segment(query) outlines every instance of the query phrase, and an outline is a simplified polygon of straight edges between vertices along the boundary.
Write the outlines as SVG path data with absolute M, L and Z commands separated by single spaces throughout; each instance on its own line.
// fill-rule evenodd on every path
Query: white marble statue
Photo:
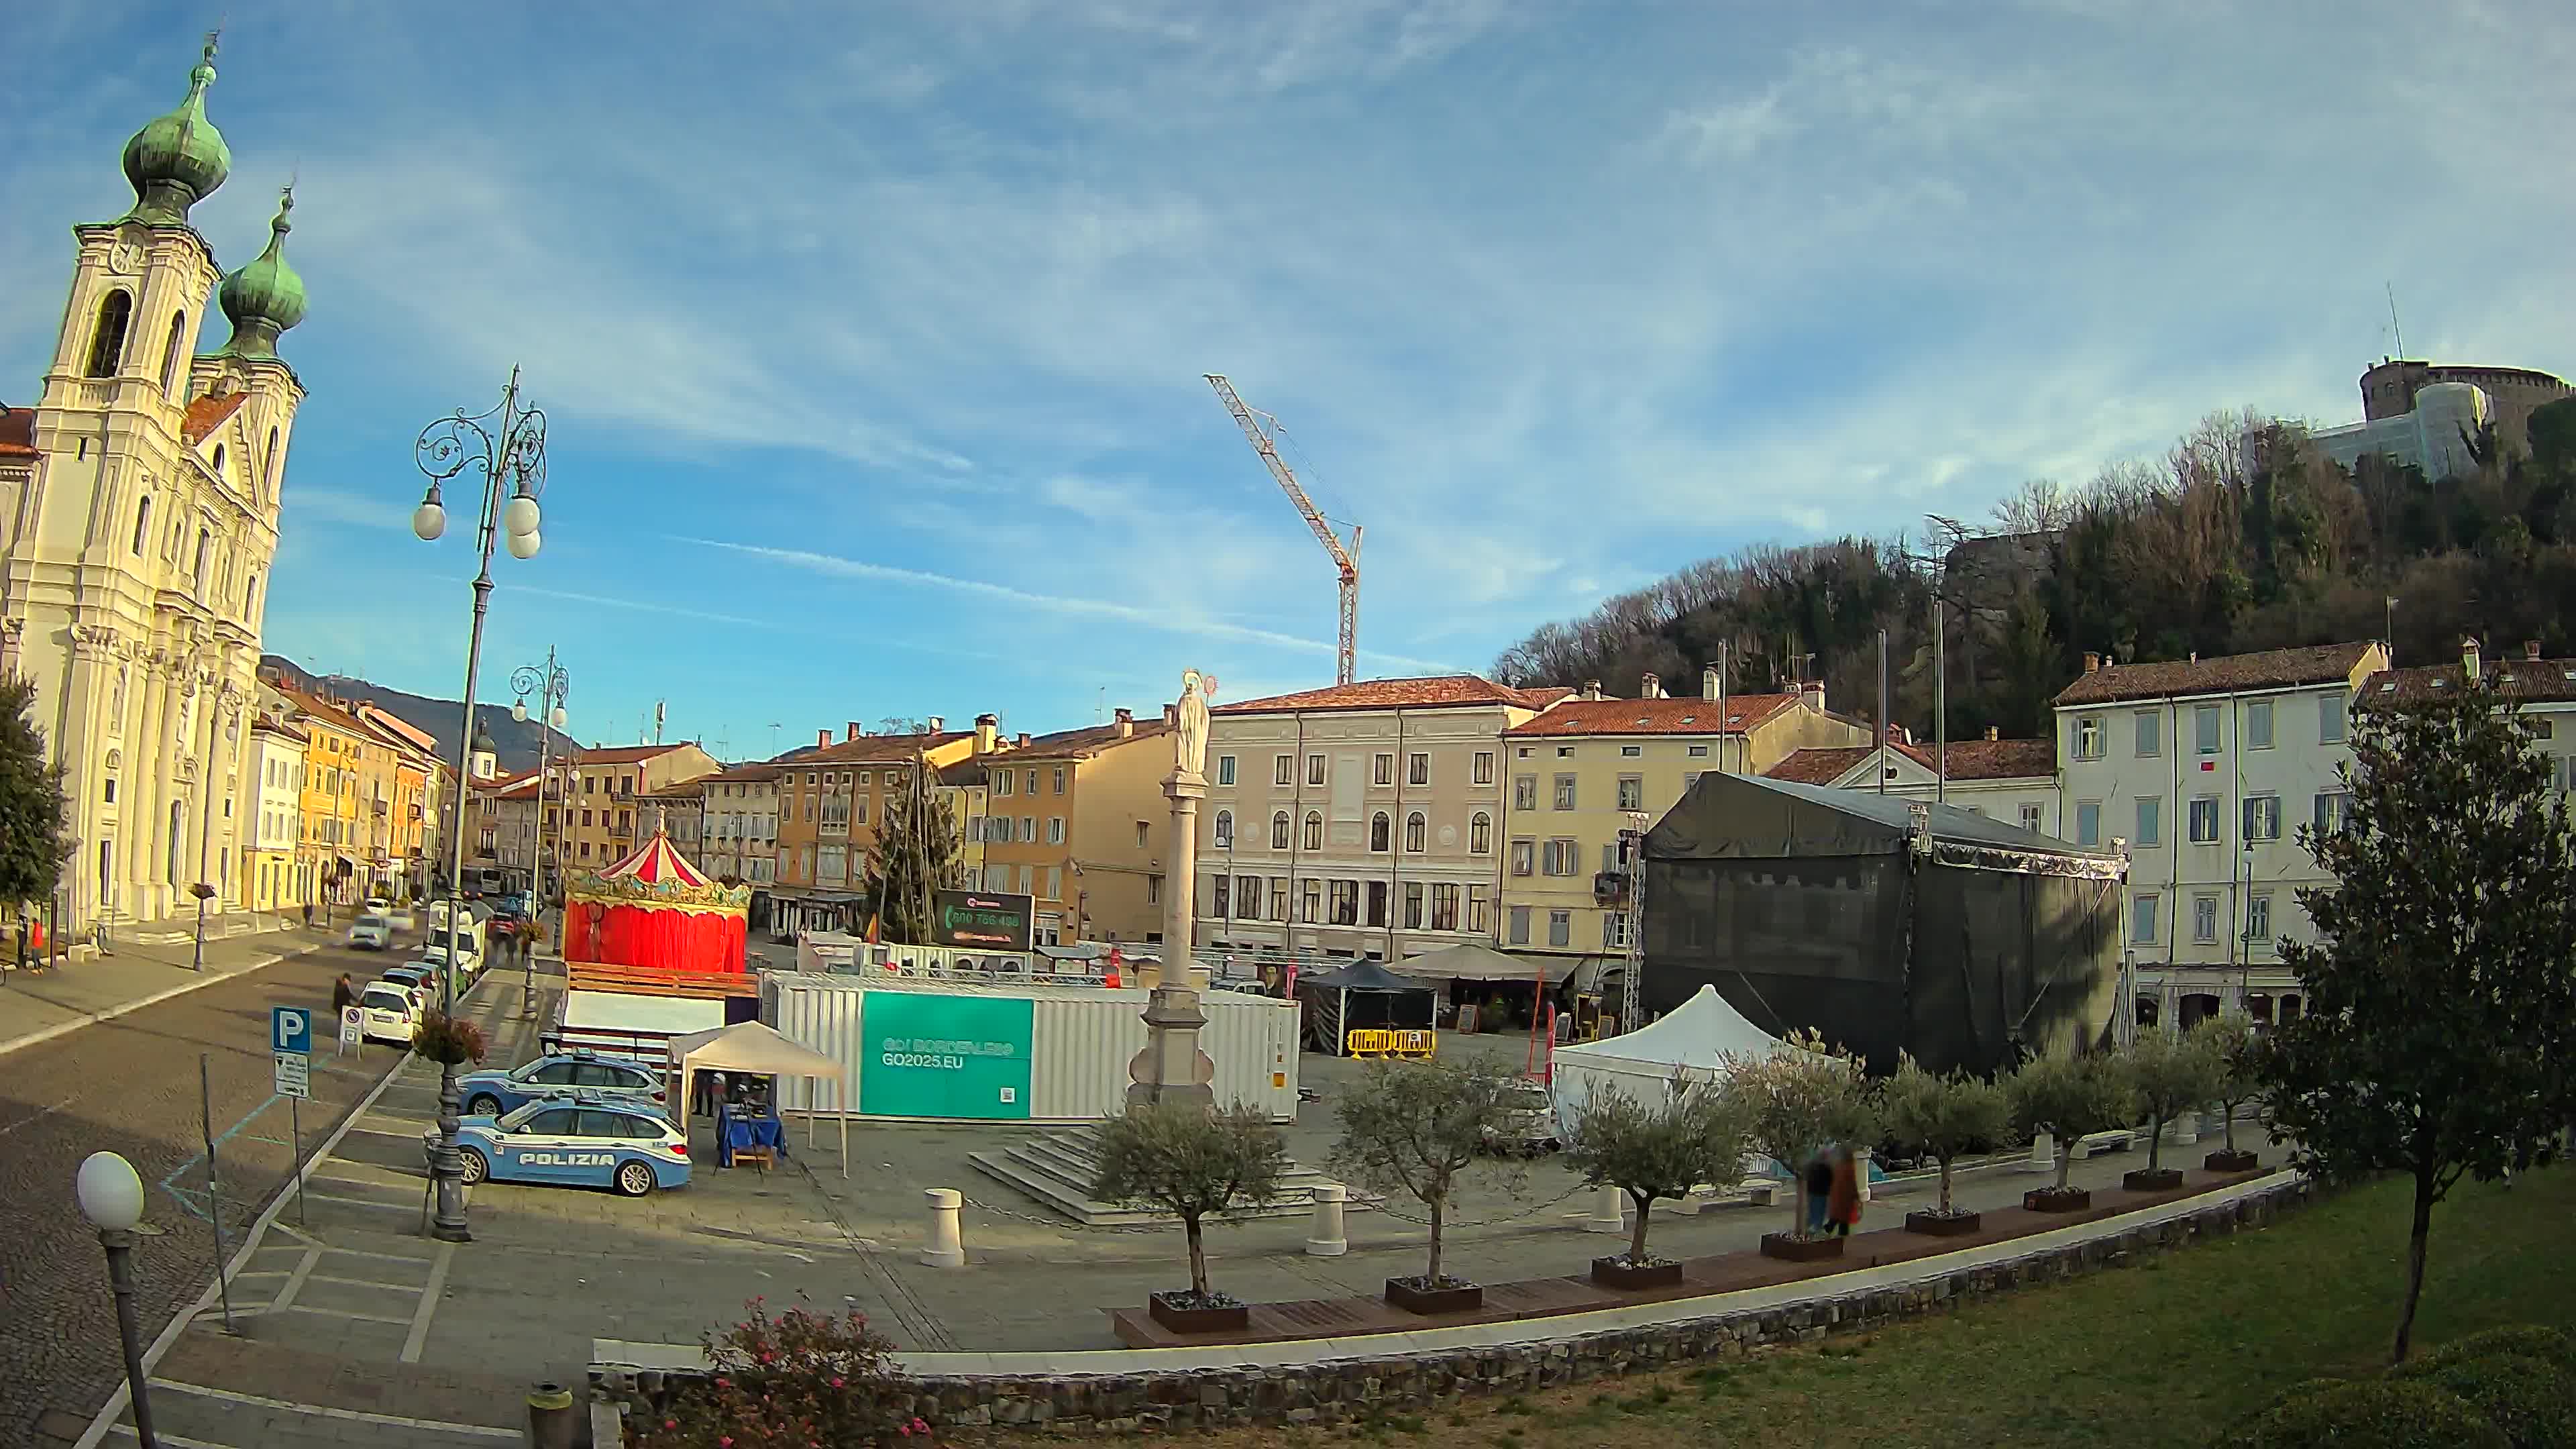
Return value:
M 1193 669 L 1184 672 L 1182 692 L 1177 703 L 1178 728 L 1175 734 L 1176 768 L 1181 775 L 1195 777 L 1203 774 L 1209 731 L 1209 711 L 1199 672 Z

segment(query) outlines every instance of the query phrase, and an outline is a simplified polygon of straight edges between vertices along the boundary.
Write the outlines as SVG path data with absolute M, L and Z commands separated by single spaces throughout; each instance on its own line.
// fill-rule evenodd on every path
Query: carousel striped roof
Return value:
M 709 884 L 709 878 L 687 861 L 669 841 L 664 824 L 657 819 L 655 830 L 645 843 L 627 857 L 596 872 L 602 881 L 630 880 L 648 886 L 673 884 L 690 887 L 702 887 Z

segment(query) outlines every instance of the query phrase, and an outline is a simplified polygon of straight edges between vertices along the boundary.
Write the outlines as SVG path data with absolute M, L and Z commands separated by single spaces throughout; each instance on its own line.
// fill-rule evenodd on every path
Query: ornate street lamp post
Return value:
M 524 723 L 531 717 L 526 700 L 532 694 L 538 697 L 541 745 L 538 788 L 535 854 L 531 900 L 530 939 L 522 944 L 523 985 L 522 1018 L 534 1017 L 533 976 L 533 950 L 544 938 L 544 921 L 547 892 L 549 791 L 552 785 L 550 746 L 554 733 L 565 725 L 567 718 L 568 672 L 558 663 L 555 649 L 550 647 L 545 666 L 525 665 L 512 672 L 512 687 L 517 696 L 512 709 L 513 720 Z M 562 808 L 569 806 L 569 791 Z
M 476 536 L 479 570 L 472 584 L 473 610 L 458 736 L 453 849 L 445 894 L 446 959 L 439 972 L 442 1011 L 453 1020 L 466 828 L 465 802 L 470 793 L 476 683 L 492 579 L 491 562 L 495 538 L 506 536 L 509 554 L 523 560 L 536 556 L 540 546 L 538 498 L 544 487 L 546 418 L 541 410 L 521 406 L 515 366 L 498 409 L 472 417 L 460 411 L 425 428 L 416 442 L 416 464 L 431 481 L 412 519 L 414 534 L 425 542 L 438 540 L 446 526 L 441 485 L 474 469 L 481 473 L 482 493 Z M 435 1187 L 434 1237 L 447 1242 L 470 1242 L 458 1141 L 460 1106 L 455 1062 L 441 1062 L 438 1137 L 431 1164 Z

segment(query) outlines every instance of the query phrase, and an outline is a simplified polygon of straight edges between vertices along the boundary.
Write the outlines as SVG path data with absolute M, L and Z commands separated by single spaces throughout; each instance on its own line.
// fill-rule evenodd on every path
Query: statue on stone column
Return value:
M 1191 669 L 1184 672 L 1182 692 L 1177 705 L 1178 727 L 1175 735 L 1176 769 L 1184 778 L 1203 775 L 1209 732 L 1209 711 L 1203 684 L 1208 683 L 1197 670 Z

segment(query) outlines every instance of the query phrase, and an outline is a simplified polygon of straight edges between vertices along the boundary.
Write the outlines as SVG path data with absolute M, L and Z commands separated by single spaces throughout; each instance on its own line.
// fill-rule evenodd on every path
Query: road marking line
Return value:
M 454 1243 L 442 1243 L 413 1315 L 406 1341 L 399 1357 L 401 1362 L 418 1363 L 432 1319 L 441 1296 L 454 1251 Z
M 408 1294 L 417 1294 L 423 1291 L 422 1285 L 390 1283 L 374 1280 L 341 1277 L 316 1273 L 311 1276 L 311 1281 L 397 1292 Z
M 327 1254 L 353 1256 L 414 1265 L 426 1265 L 432 1262 L 432 1258 L 323 1245 L 323 1251 Z
M 408 1212 L 415 1210 L 413 1204 L 397 1202 L 386 1202 L 313 1193 L 310 1198 L 331 1203 Z
M 68 1108 L 78 1097 L 73 1097 L 33 1113 L 0 1129 L 0 1137 L 5 1137 L 25 1127 L 45 1119 Z
M 308 1249 L 270 1306 L 273 1311 L 291 1307 L 321 1256 L 319 1249 Z
M 354 1422 L 518 1441 L 524 1437 L 524 1430 L 424 1419 L 340 1408 L 335 1406 L 305 1404 L 185 1383 L 156 1377 L 150 1380 L 152 1387 L 254 1407 L 312 1415 Z
M 396 1326 L 408 1326 L 412 1321 L 407 1319 L 304 1305 L 288 1305 L 279 1310 Z
M 175 1449 L 233 1449 L 233 1447 L 212 1442 L 155 1430 L 157 1442 Z M 139 1439 L 138 1431 L 127 1425 L 119 1424 L 112 1427 L 110 1432 L 132 1439 Z

